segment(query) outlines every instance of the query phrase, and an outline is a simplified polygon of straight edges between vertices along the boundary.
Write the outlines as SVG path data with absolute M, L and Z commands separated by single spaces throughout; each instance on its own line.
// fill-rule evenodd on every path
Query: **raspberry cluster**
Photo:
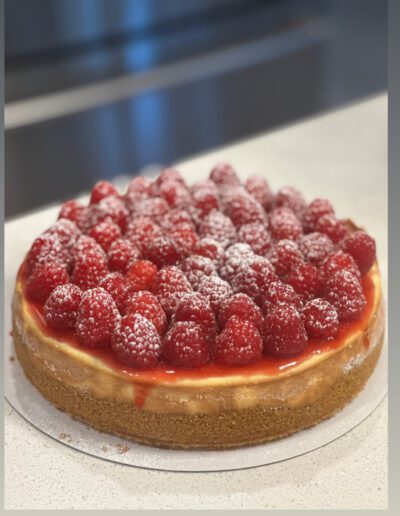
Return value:
M 196 368 L 211 361 L 228 366 L 239 366 L 255 362 L 263 355 L 294 356 L 304 351 L 311 339 L 328 340 L 336 337 L 340 324 L 360 319 L 366 304 L 361 280 L 376 260 L 375 242 L 366 232 L 353 230 L 337 218 L 333 207 L 327 199 L 316 199 L 308 204 L 300 191 L 292 187 L 283 187 L 275 195 L 265 179 L 253 175 L 242 184 L 234 168 L 222 162 L 213 168 L 208 179 L 189 187 L 178 170 L 165 169 L 155 180 L 136 176 L 122 195 L 109 182 L 101 181 L 94 186 L 87 206 L 71 199 L 60 208 L 58 221 L 34 241 L 25 261 L 27 295 L 41 306 L 48 324 L 59 330 L 75 332 L 82 346 L 89 348 L 111 347 L 118 361 L 136 368 L 148 368 L 164 363 L 177 367 Z

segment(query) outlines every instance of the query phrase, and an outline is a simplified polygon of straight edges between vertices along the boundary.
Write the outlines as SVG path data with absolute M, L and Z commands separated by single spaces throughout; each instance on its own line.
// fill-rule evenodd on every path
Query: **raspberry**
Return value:
M 214 263 L 210 259 L 197 255 L 192 255 L 187 258 L 182 262 L 180 266 L 182 270 L 185 274 L 194 289 L 198 288 L 199 284 L 203 277 L 207 276 L 216 275 L 216 269 Z
M 334 215 L 334 209 L 332 205 L 329 200 L 317 198 L 308 205 L 303 214 L 302 221 L 305 234 L 306 233 L 316 231 L 316 226 L 317 222 L 323 215 L 330 214 Z
M 177 249 L 172 239 L 167 236 L 163 236 L 155 238 L 150 245 L 146 254 L 146 258 L 147 258 L 154 263 L 159 267 L 170 265 L 175 265 L 179 261 L 180 257 Z
M 279 241 L 274 245 L 269 254 L 270 261 L 274 267 L 276 272 L 281 279 L 285 278 L 293 268 L 304 261 L 304 258 L 296 242 L 292 240 L 284 239 Z
M 362 275 L 365 275 L 371 268 L 376 258 L 376 249 L 375 240 L 364 231 L 356 231 L 343 240 L 341 247 L 344 251 L 352 255 L 357 264 Z
M 230 219 L 217 210 L 212 210 L 201 222 L 199 229 L 199 233 L 200 237 L 208 237 L 217 241 L 224 248 L 236 242 L 237 237 L 236 230 Z
M 159 195 L 165 199 L 171 208 L 175 208 L 184 207 L 191 203 L 192 199 L 190 193 L 185 186 L 183 186 L 181 182 L 174 180 L 169 180 L 162 183 L 159 188 Z
M 210 189 L 204 188 L 202 189 L 197 189 L 193 194 L 193 200 L 194 206 L 198 209 L 201 216 L 204 217 L 214 209 L 219 209 L 219 201 L 218 194 L 214 191 Z
M 76 242 L 82 233 L 74 222 L 68 219 L 60 219 L 52 226 L 46 230 L 44 234 L 52 235 L 58 238 L 62 246 L 68 249 L 72 247 Z
M 339 320 L 344 322 L 357 320 L 362 314 L 366 304 L 366 300 L 360 283 L 356 277 L 346 270 L 339 270 L 327 282 L 325 298 L 335 307 L 338 313 Z
M 158 197 L 151 197 L 153 198 L 144 199 L 138 202 L 136 209 L 136 212 L 142 217 L 148 217 L 157 223 L 161 224 L 163 219 L 165 215 L 169 210 L 169 206 L 167 202 L 164 198 Z
M 332 242 L 337 243 L 348 235 L 349 231 L 344 223 L 336 218 L 332 213 L 330 213 L 319 217 L 315 224 L 315 230 L 319 232 L 327 235 L 332 241 Z
M 285 281 L 294 288 L 304 302 L 319 296 L 322 292 L 323 286 L 322 279 L 318 270 L 315 266 L 309 263 L 300 263 L 290 271 Z
M 320 266 L 320 272 L 322 277 L 326 280 L 332 276 L 339 270 L 347 270 L 359 279 L 361 279 L 361 275 L 357 265 L 353 257 L 349 254 L 340 250 L 330 255 Z
M 236 316 L 246 321 L 251 322 L 259 331 L 261 328 L 263 319 L 262 314 L 260 309 L 248 295 L 241 293 L 233 295 L 225 300 L 220 307 L 218 318 L 220 328 L 224 328 L 227 322 L 232 316 Z
M 150 189 L 152 181 L 148 178 L 143 176 L 137 176 L 130 181 L 128 185 L 126 193 L 124 197 L 124 201 L 127 208 L 130 212 L 134 212 L 136 210 L 136 206 L 139 201 L 148 198 L 150 195 Z
M 169 233 L 174 242 L 176 248 L 178 252 L 180 258 L 186 257 L 195 253 L 195 248 L 199 239 L 197 234 L 192 225 L 185 225 L 181 224 L 181 225 L 171 229 Z
M 302 234 L 302 227 L 299 220 L 291 209 L 287 207 L 279 207 L 272 210 L 269 215 L 269 228 L 272 235 L 275 240 L 289 239 L 294 240 L 298 239 Z
M 45 234 L 35 239 L 26 257 L 26 271 L 29 276 L 37 264 L 47 261 L 57 261 L 66 264 L 68 263 L 68 252 L 61 244 L 56 236 L 48 234 Z
M 191 216 L 186 210 L 175 208 L 169 211 L 165 216 L 161 222 L 163 228 L 168 231 L 172 230 L 182 225 L 183 226 L 187 227 L 189 226 L 194 228 L 194 224 Z
M 69 200 L 64 203 L 61 207 L 58 217 L 58 219 L 68 219 L 76 223 L 78 227 L 80 227 L 81 221 L 85 208 L 79 201 L 73 200 Z
M 270 283 L 277 279 L 272 265 L 267 258 L 259 257 L 249 258 L 249 259 L 242 263 L 238 273 L 237 273 L 232 282 L 232 285 L 234 292 L 241 292 L 246 294 L 258 303 L 264 291 L 269 288 Z
M 273 201 L 273 195 L 268 183 L 265 179 L 257 176 L 251 176 L 245 181 L 245 186 L 247 190 L 261 205 L 267 213 L 271 209 Z
M 82 293 L 81 289 L 75 285 L 68 283 L 56 287 L 51 293 L 44 306 L 44 315 L 47 322 L 53 327 L 61 330 L 74 329 L 76 324 L 79 306 L 81 301 Z
M 212 308 L 215 313 L 217 313 L 221 304 L 226 298 L 230 297 L 233 293 L 231 286 L 227 282 L 223 280 L 217 275 L 211 275 L 203 278 L 200 283 L 198 287 L 198 292 L 208 298 L 210 302 Z
M 248 321 L 234 315 L 227 321 L 223 330 L 216 338 L 214 350 L 214 356 L 217 363 L 228 366 L 241 366 L 255 362 L 262 356 L 263 342 L 259 332 L 254 324 Z
M 300 313 L 293 305 L 287 304 L 279 304 L 271 308 L 265 317 L 263 328 L 264 350 L 265 353 L 277 356 L 287 357 L 299 354 L 306 349 L 308 340 L 306 331 Z
M 86 235 L 82 235 L 78 240 L 71 250 L 71 256 L 73 261 L 77 259 L 81 254 L 89 251 L 105 256 L 104 250 L 102 248 L 93 238 Z
M 157 364 L 161 355 L 161 339 L 154 326 L 148 319 L 137 313 L 123 317 L 116 327 L 112 336 L 111 346 L 118 360 L 128 366 L 142 369 L 147 368 L 155 367 Z
M 109 196 L 100 201 L 99 206 L 107 215 L 106 219 L 109 216 L 114 223 L 118 225 L 123 233 L 126 231 L 129 219 L 129 212 L 125 206 L 124 202 L 118 197 L 113 196 Z M 104 220 L 98 220 L 98 222 L 102 222 Z
M 44 303 L 55 287 L 65 284 L 69 282 L 69 278 L 66 266 L 56 261 L 45 261 L 45 262 L 37 264 L 29 278 L 28 278 L 26 286 L 29 297 L 33 300 L 40 303 Z
M 285 186 L 280 189 L 277 194 L 275 198 L 275 203 L 276 207 L 288 207 L 294 212 L 297 217 L 301 217 L 306 207 L 306 203 L 305 199 L 303 195 L 300 191 L 293 187 L 289 186 Z
M 140 251 L 142 254 L 146 252 L 153 241 L 155 239 L 162 236 L 163 232 L 161 228 L 158 224 L 154 222 L 148 217 L 144 217 L 140 216 L 140 217 L 134 219 L 128 226 L 126 236 Z
M 255 253 L 259 255 L 265 255 L 269 250 L 272 244 L 271 236 L 270 235 L 263 224 L 259 223 L 252 223 L 244 225 L 239 229 L 238 236 L 240 241 L 249 244 L 253 251 Z
M 128 281 L 124 278 L 122 274 L 117 272 L 112 272 L 103 277 L 99 282 L 99 286 L 111 294 L 112 298 L 113 298 L 120 313 L 124 313 L 127 301 L 131 291 L 131 287 Z
M 151 290 L 157 297 L 161 305 L 168 317 L 172 315 L 176 308 L 181 298 L 187 293 L 192 292 L 192 287 L 184 274 L 178 267 L 172 266 L 168 266 L 159 270 L 155 276 L 152 285 Z
M 302 305 L 302 302 L 299 296 L 296 292 L 291 286 L 280 281 L 275 281 L 270 284 L 267 290 L 263 293 L 260 304 L 264 313 L 268 312 L 271 308 L 273 306 L 281 304 L 289 304 L 294 306 L 298 309 L 301 309 Z
M 173 316 L 173 324 L 181 321 L 186 322 L 193 322 L 199 325 L 202 329 L 203 334 L 210 340 L 214 339 L 216 334 L 216 321 L 215 316 L 208 298 L 198 293 L 193 293 L 189 294 L 186 294 L 179 302 Z
M 149 290 L 156 275 L 158 269 L 156 265 L 149 261 L 145 260 L 137 260 L 130 266 L 126 274 L 126 278 L 130 284 L 133 291 Z
M 215 182 L 210 179 L 206 179 L 206 180 L 196 182 L 189 188 L 193 196 L 197 191 L 201 190 L 205 190 L 210 191 L 217 195 L 218 196 L 219 195 L 218 188 Z
M 305 327 L 309 338 L 314 338 L 326 340 L 331 340 L 336 336 L 339 326 L 338 314 L 334 307 L 327 301 L 319 298 L 317 298 L 307 302 L 302 311 L 302 315 Z
M 124 239 L 120 238 L 122 239 L 115 240 L 111 245 L 108 252 L 108 266 L 111 271 L 116 271 L 120 272 L 124 274 L 128 271 L 129 267 L 132 263 L 140 258 L 140 253 L 139 249 L 132 244 L 129 240 Z
M 167 317 L 156 297 L 151 292 L 145 291 L 139 291 L 141 292 L 136 292 L 130 295 L 126 304 L 125 314 L 129 315 L 137 313 L 149 320 L 154 326 L 160 335 L 164 335 L 167 328 Z
M 226 163 L 219 163 L 210 171 L 210 178 L 218 187 L 223 188 L 229 187 L 236 186 L 240 185 L 240 181 L 235 171 L 232 166 Z
M 114 196 L 118 195 L 117 189 L 110 183 L 106 181 L 101 181 L 96 183 L 92 190 L 90 200 L 90 204 L 97 204 L 103 199 L 109 196 Z
M 163 183 L 171 181 L 177 182 L 186 187 L 186 184 L 184 179 L 182 175 L 177 169 L 173 168 L 170 167 L 163 170 L 156 179 L 153 184 L 153 186 L 160 187 Z M 153 195 L 159 195 L 154 193 L 153 193 Z
M 75 259 L 71 278 L 71 282 L 79 286 L 83 290 L 91 289 L 97 286 L 102 278 L 109 272 L 106 258 L 104 254 L 93 249 L 88 249 L 79 253 L 78 253 Z
M 236 193 L 234 192 L 230 193 L 228 198 L 223 201 L 224 209 L 225 214 L 229 217 L 237 228 L 246 224 L 255 223 L 264 224 L 266 220 L 265 212 L 260 204 L 244 189 L 237 189 Z
M 332 242 L 329 237 L 321 233 L 314 232 L 303 236 L 299 239 L 298 243 L 300 251 L 301 251 L 306 259 L 315 265 L 320 265 L 334 250 L 334 246 Z
M 206 237 L 198 241 L 194 249 L 194 254 L 196 254 L 211 259 L 216 267 L 217 268 L 221 266 L 224 260 L 225 253 L 222 247 L 218 242 L 211 238 Z
M 113 222 L 109 222 L 105 221 L 98 224 L 92 227 L 88 235 L 95 239 L 104 250 L 106 252 L 108 252 L 113 242 L 121 237 L 121 231 L 119 226 Z
M 165 360 L 169 363 L 177 367 L 190 368 L 200 367 L 208 362 L 210 358 L 210 353 L 209 344 L 204 334 L 201 326 L 193 322 L 185 322 L 176 322 L 168 332 L 164 341 L 163 355 Z

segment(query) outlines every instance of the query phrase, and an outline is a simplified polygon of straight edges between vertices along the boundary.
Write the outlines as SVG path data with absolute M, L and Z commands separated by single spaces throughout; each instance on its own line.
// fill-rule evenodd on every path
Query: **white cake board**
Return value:
M 338 414 L 312 428 L 270 443 L 233 450 L 221 451 L 183 451 L 167 450 L 136 444 L 95 430 L 77 421 L 54 407 L 41 396 L 25 377 L 23 371 L 15 357 L 13 342 L 10 335 L 11 327 L 11 300 L 17 269 L 32 240 L 32 235 L 36 235 L 47 227 L 55 220 L 57 211 L 52 208 L 6 224 L 5 239 L 6 258 L 5 277 L 4 379 L 5 395 L 6 399 L 19 414 L 39 430 L 63 444 L 82 452 L 107 460 L 138 467 L 160 470 L 195 472 L 217 471 L 241 469 L 259 466 L 281 461 L 310 452 L 336 439 L 351 430 L 360 423 L 375 409 L 385 396 L 387 391 L 387 346 L 386 342 L 376 368 L 363 391 Z

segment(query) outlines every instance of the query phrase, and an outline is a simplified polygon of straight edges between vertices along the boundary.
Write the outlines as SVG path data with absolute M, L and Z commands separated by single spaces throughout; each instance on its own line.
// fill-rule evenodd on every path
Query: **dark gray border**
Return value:
M 1 220 L 0 239 L 1 244 L 0 261 L 1 266 L 0 279 L 1 292 L 0 299 L 0 314 L 1 328 L 4 328 L 4 299 L 3 295 L 4 291 L 4 119 L 2 115 L 0 123 L 0 176 L 1 180 L 0 195 L 0 216 Z M 1 57 L 0 72 L 0 91 L 1 103 L 4 107 L 4 18 L 3 14 L 4 10 L 4 1 L 0 0 L 0 53 Z M 0 452 L 0 476 L 2 480 L 1 485 L 0 493 L 1 498 L 0 503 L 1 508 L 4 509 L 4 402 L 2 402 L 0 410 L 1 418 L 1 422 L 0 439 L 2 444 Z M 0 385 L 0 391 L 1 399 L 4 400 L 4 385 L 2 379 Z M 4 371 L 4 354 L 2 348 L 1 357 L 1 371 Z

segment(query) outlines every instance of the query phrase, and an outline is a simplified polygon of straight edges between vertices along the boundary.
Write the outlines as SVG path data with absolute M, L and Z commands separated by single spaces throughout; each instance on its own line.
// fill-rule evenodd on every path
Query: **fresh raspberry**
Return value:
M 304 261 L 304 258 L 296 242 L 292 240 L 284 239 L 276 242 L 269 254 L 270 261 L 274 267 L 276 272 L 281 279 L 285 278 L 293 268 Z
M 181 173 L 175 168 L 170 167 L 161 171 L 161 172 L 153 183 L 153 187 L 160 187 L 163 183 L 173 181 L 181 183 L 182 185 L 186 187 L 185 181 Z M 158 193 L 153 193 L 159 190 L 155 189 L 152 194 L 154 195 L 158 195 Z
M 158 333 L 163 336 L 167 328 L 167 317 L 155 295 L 148 291 L 139 291 L 141 292 L 136 292 L 130 295 L 126 304 L 125 313 L 129 315 L 138 313 L 153 323 Z
M 161 340 L 155 326 L 147 319 L 138 313 L 123 317 L 116 327 L 112 336 L 111 346 L 118 360 L 123 363 L 131 367 L 143 369 L 156 366 L 161 356 Z
M 159 270 L 155 276 L 152 285 L 151 290 L 156 296 L 167 315 L 169 317 L 173 314 L 179 302 L 186 293 L 192 292 L 192 287 L 183 272 L 177 266 L 168 266 Z
M 366 300 L 361 286 L 359 280 L 348 271 L 346 270 L 339 270 L 327 282 L 325 298 L 335 307 L 338 313 L 339 320 L 344 322 L 357 320 L 362 314 L 366 305 Z
M 210 179 L 220 188 L 224 188 L 229 187 L 236 186 L 240 185 L 240 181 L 235 171 L 232 166 L 226 163 L 221 162 L 216 165 L 210 172 Z
M 100 201 L 99 206 L 112 220 L 112 221 L 118 225 L 123 233 L 126 231 L 129 220 L 129 212 L 124 203 L 119 197 L 113 196 L 109 196 Z M 102 220 L 97 221 L 102 223 Z
M 71 252 L 72 261 L 75 261 L 80 255 L 90 251 L 101 255 L 106 256 L 102 247 L 97 243 L 95 239 L 86 235 L 82 235 L 78 240 L 74 246 L 72 247 Z
M 167 202 L 164 198 L 158 197 L 153 197 L 139 201 L 137 205 L 136 212 L 142 217 L 148 217 L 158 224 L 161 224 L 164 217 L 169 210 L 169 206 Z
M 190 188 L 192 195 L 194 195 L 197 191 L 201 190 L 205 190 L 210 191 L 217 195 L 218 197 L 219 193 L 218 188 L 215 182 L 210 179 L 206 179 L 206 180 L 199 181 L 193 184 Z
M 208 237 L 216 240 L 224 248 L 236 242 L 237 236 L 236 230 L 230 219 L 217 210 L 213 210 L 202 221 L 199 228 L 199 234 L 201 238 Z
M 376 259 L 376 247 L 375 240 L 364 231 L 356 231 L 343 240 L 341 247 L 344 251 L 352 255 L 357 264 L 362 275 L 365 275 L 370 269 Z
M 259 331 L 261 328 L 263 319 L 262 314 L 260 309 L 248 295 L 241 293 L 232 295 L 221 304 L 218 316 L 218 320 L 220 328 L 224 328 L 227 322 L 232 316 L 236 316 L 244 320 L 252 323 Z
M 264 313 L 266 313 L 274 306 L 281 304 L 289 304 L 294 306 L 298 309 L 301 309 L 302 306 L 302 302 L 299 296 L 296 292 L 291 286 L 280 281 L 271 282 L 268 288 L 262 295 L 260 305 Z
M 255 253 L 259 255 L 266 255 L 270 248 L 272 244 L 272 240 L 270 235 L 263 224 L 255 222 L 257 223 L 246 224 L 241 227 L 238 232 L 238 236 L 240 241 L 249 244 L 253 251 Z
M 306 259 L 318 267 L 334 250 L 334 245 L 328 236 L 318 232 L 314 232 L 303 236 L 299 238 L 298 243 L 300 251 L 301 251 Z
M 97 287 L 101 279 L 109 272 L 107 264 L 107 260 L 104 253 L 92 249 L 88 249 L 77 254 L 75 259 L 71 278 L 71 282 L 79 286 L 83 290 L 94 289 L 92 288 Z
M 181 269 L 185 274 L 194 289 L 197 289 L 201 280 L 206 276 L 216 275 L 216 269 L 214 263 L 210 259 L 197 255 L 191 255 L 183 261 L 180 265 Z
M 266 222 L 266 217 L 263 207 L 244 189 L 237 190 L 237 193 L 232 193 L 229 198 L 223 201 L 225 214 L 229 217 L 237 228 L 246 224 L 256 223 L 263 224 Z
M 315 266 L 309 263 L 300 263 L 291 270 L 286 278 L 286 282 L 294 288 L 304 302 L 319 296 L 322 292 L 323 286 L 322 279 L 318 270 Z
M 191 194 L 185 186 L 183 186 L 181 182 L 174 180 L 169 180 L 162 183 L 159 188 L 159 195 L 165 199 L 171 208 L 181 208 L 186 206 L 192 202 Z
M 252 322 L 243 319 L 234 315 L 227 321 L 223 330 L 216 338 L 214 350 L 214 356 L 217 363 L 228 366 L 241 366 L 255 362 L 262 356 L 263 342 L 259 332 L 256 327 Z
M 316 221 L 315 226 L 315 230 L 319 232 L 327 235 L 332 241 L 332 242 L 337 243 L 347 236 L 349 235 L 349 231 L 345 224 L 341 221 L 336 218 L 334 214 L 330 213 L 322 216 Z
M 106 252 L 108 252 L 113 242 L 121 237 L 121 231 L 119 226 L 115 223 L 105 221 L 107 222 L 102 222 L 92 227 L 88 235 L 95 239 L 104 250 Z
M 59 240 L 55 235 L 44 234 L 35 239 L 26 257 L 26 271 L 29 276 L 37 264 L 47 261 L 57 261 L 61 263 L 68 264 L 69 259 L 67 250 L 61 244 Z
M 78 227 L 80 227 L 81 221 L 85 208 L 79 201 L 73 200 L 69 200 L 64 203 L 61 207 L 58 217 L 58 219 L 68 219 L 76 223 Z
M 303 195 L 300 191 L 293 187 L 289 186 L 285 186 L 280 189 L 277 193 L 275 199 L 275 203 L 276 207 L 287 207 L 291 209 L 295 214 L 300 219 L 306 207 L 306 203 L 305 199 Z
M 265 290 L 269 288 L 270 283 L 277 280 L 277 278 L 272 265 L 267 258 L 255 256 L 254 258 L 250 258 L 242 263 L 238 272 L 232 282 L 232 287 L 235 293 L 241 292 L 248 295 L 250 297 L 257 303 L 259 303 L 260 298 Z
M 153 240 L 148 249 L 146 253 L 146 258 L 153 262 L 160 268 L 164 266 L 171 265 L 175 265 L 180 259 L 178 251 L 173 240 L 167 236 L 164 235 Z
M 182 225 L 177 226 L 169 231 L 169 234 L 173 240 L 179 256 L 181 259 L 195 253 L 195 248 L 199 239 L 197 234 L 195 230 L 192 225 Z
M 286 357 L 293 356 L 301 353 L 306 349 L 308 340 L 307 335 L 302 318 L 299 312 L 293 305 L 287 304 L 279 304 L 271 308 L 265 317 L 263 328 L 264 352 L 271 355 Z
M 133 291 L 149 290 L 157 273 L 158 269 L 156 265 L 151 262 L 147 260 L 138 260 L 131 264 L 126 274 L 126 277 L 129 282 L 131 286 Z
M 90 200 L 90 204 L 97 204 L 103 199 L 109 196 L 117 196 L 118 192 L 116 188 L 110 183 L 106 181 L 100 181 L 96 183 L 92 190 Z
M 136 211 L 137 204 L 142 200 L 148 198 L 150 195 L 150 189 L 152 181 L 148 178 L 143 176 L 138 176 L 133 178 L 128 185 L 127 190 L 123 198 L 126 207 L 131 214 Z
M 233 293 L 231 286 L 227 282 L 223 280 L 217 275 L 211 275 L 203 278 L 200 283 L 198 287 L 198 292 L 208 298 L 211 304 L 214 313 L 218 313 L 219 308 L 221 304 L 226 298 L 230 297 Z
M 287 207 L 279 207 L 272 210 L 269 215 L 269 228 L 272 235 L 275 240 L 280 240 L 284 239 L 297 240 L 303 233 L 301 223 L 292 210 Z
M 184 321 L 175 323 L 168 332 L 164 340 L 163 355 L 165 360 L 169 363 L 174 366 L 186 368 L 195 368 L 206 364 L 210 359 L 210 355 L 209 342 L 204 334 L 201 326 L 193 322 Z
M 203 334 L 210 340 L 214 339 L 216 334 L 216 321 L 215 316 L 208 298 L 198 293 L 191 293 L 185 295 L 179 302 L 173 316 L 173 323 L 182 321 L 187 322 L 193 322 L 199 325 L 202 329 Z
M 140 251 L 143 255 L 147 251 L 153 240 L 163 235 L 163 232 L 161 228 L 158 224 L 154 222 L 148 217 L 143 217 L 141 216 L 134 219 L 128 226 L 126 236 Z
M 54 261 L 46 261 L 36 265 L 26 284 L 28 296 L 33 300 L 40 303 L 44 303 L 55 287 L 65 284 L 69 282 L 69 278 L 66 266 L 60 262 Z
M 248 256 L 254 257 L 254 253 L 249 244 L 238 242 L 228 247 L 225 251 L 225 262 L 232 259 L 238 260 L 240 259 L 250 257 Z
M 174 208 L 167 212 L 161 222 L 162 226 L 166 231 L 170 231 L 178 227 L 182 226 L 186 227 L 190 226 L 194 229 L 195 227 L 191 216 L 187 210 L 182 209 L 178 208 Z
M 44 315 L 47 322 L 55 328 L 61 330 L 74 329 L 76 324 L 79 306 L 81 301 L 82 293 L 80 288 L 70 283 L 66 283 L 58 286 L 52 291 L 44 306 Z
M 68 219 L 59 219 L 56 223 L 46 230 L 44 234 L 52 235 L 58 238 L 62 246 L 69 249 L 75 244 L 81 235 L 81 232 L 77 226 L 74 222 Z
M 116 271 L 120 272 L 124 274 L 128 271 L 129 267 L 132 263 L 140 258 L 140 252 L 138 248 L 132 244 L 129 240 L 120 238 L 122 239 L 115 240 L 111 245 L 108 252 L 108 266 L 111 271 Z
M 361 278 L 361 274 L 355 261 L 353 257 L 349 254 L 339 250 L 329 256 L 321 265 L 319 270 L 324 280 L 328 280 L 332 276 L 339 270 L 347 270 L 350 272 L 360 280 Z
M 124 313 L 127 301 L 128 298 L 131 292 L 131 287 L 130 283 L 126 280 L 122 274 L 118 272 L 111 272 L 102 278 L 99 283 L 99 286 L 111 294 L 112 298 L 113 298 L 120 313 Z
M 316 298 L 307 302 L 302 310 L 302 315 L 305 327 L 309 338 L 313 338 L 326 340 L 330 340 L 334 338 L 338 332 L 339 324 L 338 315 L 336 309 L 327 301 L 320 298 Z
M 331 214 L 334 215 L 334 209 L 332 205 L 329 200 L 317 198 L 308 205 L 303 214 L 302 221 L 305 234 L 306 233 L 312 232 L 317 230 L 316 226 L 318 219 L 327 214 Z
M 216 267 L 218 268 L 223 264 L 225 254 L 223 248 L 215 239 L 205 237 L 198 241 L 194 249 L 194 253 L 207 258 L 211 259 Z
M 268 183 L 265 179 L 255 175 L 248 177 L 245 183 L 245 186 L 248 192 L 260 203 L 264 210 L 268 212 L 271 208 L 273 203 L 273 194 L 270 188 Z
M 214 191 L 210 189 L 202 188 L 204 189 L 197 189 L 192 195 L 194 206 L 199 210 L 200 216 L 204 217 L 214 209 L 219 209 L 219 199 L 218 194 Z

